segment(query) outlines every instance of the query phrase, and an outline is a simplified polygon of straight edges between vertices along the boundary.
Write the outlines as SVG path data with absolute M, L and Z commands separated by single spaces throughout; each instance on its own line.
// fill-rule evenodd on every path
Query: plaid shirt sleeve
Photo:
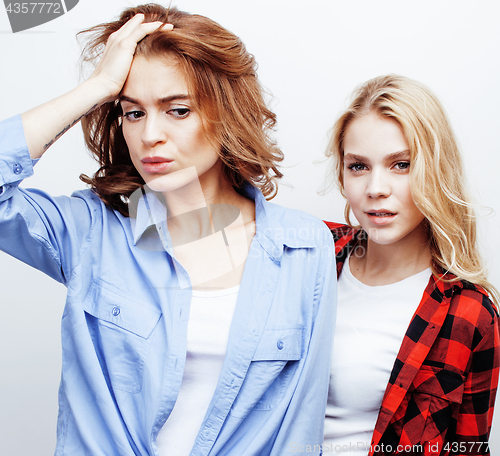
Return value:
M 464 290 L 461 294 L 461 299 L 471 300 L 475 298 L 481 299 L 481 307 L 474 325 L 475 329 L 475 336 L 472 342 L 470 360 L 467 367 L 467 374 L 465 378 L 463 395 L 458 414 L 455 440 L 459 445 L 456 453 L 460 453 L 460 443 L 466 442 L 468 451 L 464 454 L 490 454 L 486 449 L 492 423 L 496 392 L 498 385 L 500 358 L 500 342 L 498 317 L 487 297 L 469 290 Z M 476 317 L 471 311 L 467 314 L 472 316 L 471 320 Z M 478 448 L 483 441 L 483 448 Z
M 370 455 L 386 455 L 390 454 L 438 456 L 453 455 L 489 455 L 488 440 L 491 427 L 500 366 L 500 344 L 498 315 L 484 290 L 469 283 L 460 281 L 448 282 L 433 276 L 411 321 L 396 359 L 381 407 L 373 436 Z M 358 241 L 360 233 L 343 225 L 327 223 L 339 248 L 336 252 L 338 274 L 346 258 Z M 451 280 L 455 276 L 447 275 L 444 279 Z
M 378 455 L 391 454 L 458 455 L 489 455 L 488 438 L 491 427 L 498 380 L 500 357 L 498 317 L 489 300 L 481 291 L 469 284 L 471 288 L 462 287 L 464 283 L 447 288 L 453 291 L 450 306 L 446 305 L 446 296 L 441 301 L 437 288 L 423 300 L 409 327 L 396 360 L 381 408 L 374 434 L 374 450 L 372 454 Z M 441 325 L 439 314 L 443 307 L 446 311 Z M 433 310 L 430 303 L 435 300 L 439 307 Z M 430 289 L 435 285 L 431 279 Z M 446 289 L 448 284 L 441 282 Z M 392 452 L 382 451 L 391 448 Z

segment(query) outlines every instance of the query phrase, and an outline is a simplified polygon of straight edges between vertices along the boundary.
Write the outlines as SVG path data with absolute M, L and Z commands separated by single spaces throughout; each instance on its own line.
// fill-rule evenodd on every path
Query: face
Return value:
M 384 245 L 391 245 L 414 238 L 421 240 L 424 232 L 421 223 L 424 217 L 415 205 L 411 194 L 409 174 L 410 166 L 410 154 L 408 145 L 401 128 L 396 121 L 381 117 L 373 113 L 369 113 L 351 122 L 346 131 L 344 139 L 344 187 L 346 195 L 356 218 L 368 235 L 369 240 Z
M 120 102 L 123 112 L 122 126 L 123 134 L 129 150 L 132 162 L 148 186 L 156 191 L 165 192 L 176 190 L 198 178 L 202 186 L 216 184 L 221 179 L 222 167 L 217 152 L 206 137 L 199 115 L 193 110 L 185 76 L 178 67 L 174 59 L 162 60 L 155 58 L 135 57 L 120 97 Z

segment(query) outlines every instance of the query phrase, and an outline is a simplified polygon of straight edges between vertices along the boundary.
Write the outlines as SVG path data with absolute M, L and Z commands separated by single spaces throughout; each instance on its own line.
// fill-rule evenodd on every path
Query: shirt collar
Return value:
M 246 183 L 242 190 L 242 194 L 255 201 L 256 231 L 256 239 L 268 254 L 275 259 L 281 258 L 284 246 L 295 248 L 311 248 L 317 245 L 317 235 L 315 226 L 307 222 L 307 218 L 310 222 L 310 217 L 299 211 L 290 210 L 274 204 L 267 201 L 260 190 L 248 183 Z
M 282 256 L 283 246 L 294 248 L 310 248 L 316 246 L 314 227 L 305 222 L 304 215 L 299 211 L 294 211 L 280 207 L 267 201 L 259 189 L 247 182 L 241 190 L 242 194 L 255 202 L 256 232 L 256 239 L 271 257 L 278 258 Z M 162 225 L 166 227 L 167 211 L 165 204 L 160 200 L 157 194 L 146 187 L 135 191 L 130 200 L 137 201 L 136 217 L 130 217 L 131 226 L 135 245 L 137 244 L 148 228 L 154 226 L 158 227 Z
M 165 205 L 160 200 L 156 193 L 144 187 L 144 190 L 140 189 L 135 192 L 140 192 L 139 198 L 137 204 L 136 217 L 130 217 L 132 231 L 134 239 L 134 245 L 136 245 L 147 229 L 152 226 L 158 227 L 167 220 L 167 210 Z

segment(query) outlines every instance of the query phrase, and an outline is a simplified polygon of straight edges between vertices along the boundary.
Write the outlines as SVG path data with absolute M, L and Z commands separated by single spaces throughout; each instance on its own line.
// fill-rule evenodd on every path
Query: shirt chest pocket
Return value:
M 110 384 L 112 388 L 138 394 L 141 390 L 145 363 L 151 344 L 153 331 L 162 315 L 160 311 L 139 301 L 135 301 L 127 297 L 120 295 L 108 285 L 98 279 L 94 279 L 84 302 L 87 325 L 103 375 Z
M 464 391 L 464 378 L 459 374 L 449 370 L 426 366 L 422 366 L 418 372 L 407 395 L 408 403 L 407 412 L 417 410 L 421 412 L 410 420 L 405 420 L 404 430 L 407 435 L 412 436 L 411 440 L 415 443 L 430 441 L 440 435 L 443 429 L 448 429 L 456 418 Z
M 303 326 L 292 327 L 265 329 L 253 357 L 243 383 L 230 411 L 233 416 L 243 418 L 252 410 L 263 411 L 273 410 L 282 400 L 290 380 L 297 368 L 302 355 L 303 335 Z

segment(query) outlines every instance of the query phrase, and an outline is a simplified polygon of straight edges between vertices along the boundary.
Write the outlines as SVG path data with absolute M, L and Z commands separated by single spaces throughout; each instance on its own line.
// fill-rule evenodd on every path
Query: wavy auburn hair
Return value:
M 276 180 L 283 177 L 276 164 L 283 160 L 283 154 L 269 135 L 276 123 L 276 115 L 266 107 L 261 86 L 256 75 L 256 62 L 238 37 L 208 18 L 180 11 L 175 8 L 168 9 L 158 4 L 146 4 L 125 10 L 117 21 L 99 25 L 79 33 L 91 35 L 83 51 L 83 61 L 95 63 L 102 53 L 109 36 L 135 15 L 141 13 L 145 15 L 145 22 L 159 21 L 174 24 L 174 30 L 166 32 L 158 31 L 146 36 L 137 46 L 135 55 L 148 58 L 163 59 L 176 62 L 186 78 L 193 107 L 199 114 L 207 137 L 216 147 L 223 165 L 225 177 L 237 190 L 247 181 L 258 187 L 269 200 L 277 193 Z M 122 111 L 118 99 L 99 106 L 81 121 L 86 144 L 101 166 L 92 178 L 85 175 L 80 176 L 105 203 L 128 217 L 127 199 L 132 193 L 143 185 L 144 181 L 133 165 L 123 136 L 121 124 Z
M 486 289 L 498 308 L 499 292 L 488 282 L 485 269 L 477 247 L 476 220 L 473 207 L 466 191 L 461 155 L 452 128 L 440 103 L 431 91 L 420 83 L 405 77 L 394 75 L 375 77 L 354 90 L 352 101 L 348 107 L 340 116 L 334 125 L 326 155 L 333 158 L 333 174 L 343 196 L 347 199 L 343 185 L 344 175 L 344 140 L 347 128 L 352 121 L 369 113 L 375 113 L 379 116 L 395 120 L 400 125 L 410 150 L 410 183 L 412 196 L 416 206 L 424 216 L 428 232 L 433 273 L 439 277 L 444 276 L 443 271 L 455 274 L 457 278 L 477 284 Z M 347 201 L 345 211 L 346 222 L 350 225 L 350 205 Z

